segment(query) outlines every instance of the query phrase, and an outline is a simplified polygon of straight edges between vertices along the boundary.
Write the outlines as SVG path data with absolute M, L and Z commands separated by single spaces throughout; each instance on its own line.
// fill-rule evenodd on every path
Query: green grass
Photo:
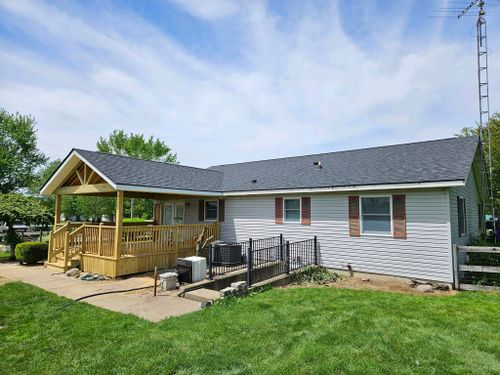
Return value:
M 455 373 L 498 374 L 500 370 L 500 295 L 463 292 L 455 296 L 422 296 L 328 288 L 305 288 L 273 289 L 223 305 L 219 305 L 191 314 L 154 323 L 61 298 L 23 283 L 10 283 L 0 287 L 0 342 L 1 372 L 7 374 L 23 373 L 52 374 L 72 373 L 83 374 L 187 374 L 196 373 L 313 374 L 351 373 L 368 374 L 396 373 L 405 374 L 432 374 Z
M 0 263 L 2 262 L 6 262 L 10 261 L 10 252 L 6 252 L 0 251 Z

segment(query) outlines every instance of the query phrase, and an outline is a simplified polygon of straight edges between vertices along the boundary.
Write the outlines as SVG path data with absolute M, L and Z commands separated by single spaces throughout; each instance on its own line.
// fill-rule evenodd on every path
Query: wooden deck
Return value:
M 155 266 L 162 267 L 173 266 L 177 258 L 195 255 L 196 238 L 205 226 L 207 236 L 214 236 L 214 241 L 220 238 L 219 223 L 206 224 L 119 226 L 118 233 L 115 225 L 98 225 L 83 223 L 68 223 L 57 224 L 49 239 L 49 252 L 47 264 L 67 270 L 76 260 L 80 260 L 80 267 L 82 271 L 96 273 L 114 277 L 153 270 Z

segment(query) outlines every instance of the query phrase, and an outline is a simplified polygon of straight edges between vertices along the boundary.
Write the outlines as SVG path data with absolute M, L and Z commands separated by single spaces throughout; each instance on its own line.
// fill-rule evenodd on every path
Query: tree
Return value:
M 114 130 L 107 139 L 100 137 L 97 143 L 97 151 L 138 158 L 146 160 L 154 160 L 169 163 L 177 163 L 177 155 L 162 141 L 157 138 L 155 140 L 152 135 L 147 141 L 143 134 L 126 134 L 124 130 Z
M 4 240 L 11 248 L 11 259 L 15 258 L 14 251 L 15 245 L 20 241 L 13 227 L 17 222 L 32 224 L 49 224 L 53 219 L 52 212 L 35 198 L 26 196 L 16 193 L 9 193 L 7 194 L 0 194 L 0 221 L 5 222 L 7 226 L 6 241 Z
M 146 160 L 151 160 L 174 164 L 178 164 L 177 156 L 166 143 L 152 136 L 146 139 L 143 134 L 126 134 L 124 130 L 114 130 L 107 139 L 100 137 L 97 143 L 97 151 L 138 158 Z M 153 209 L 153 202 L 149 199 L 126 199 L 124 205 L 125 215 L 132 217 L 151 218 Z
M 39 166 L 45 163 L 47 159 L 37 148 L 37 139 L 35 125 L 35 119 L 30 116 L 23 116 L 18 113 L 14 114 L 9 113 L 4 109 L 0 107 L 0 193 L 7 193 L 14 192 L 27 187 L 35 176 L 35 172 Z
M 62 161 L 60 159 L 56 159 L 47 163 L 45 166 L 38 170 L 34 178 L 31 182 L 27 188 L 28 193 L 33 196 L 38 196 L 42 204 L 43 204 L 53 212 L 55 207 L 55 201 L 54 196 L 40 196 L 39 192 L 44 183 L 50 178 Z
M 495 208 L 496 212 L 500 212 L 500 198 L 499 194 L 500 184 L 500 113 L 495 113 L 490 119 L 488 123 L 491 135 L 492 170 L 493 170 L 492 176 L 495 201 Z M 461 129 L 460 133 L 455 136 L 461 137 L 466 136 L 479 135 L 479 126 L 473 127 L 465 127 Z M 487 155 L 489 151 L 488 144 L 484 143 L 484 151 L 486 166 L 486 168 L 489 168 Z M 487 131 L 485 127 L 483 130 L 483 138 L 486 139 L 487 135 Z

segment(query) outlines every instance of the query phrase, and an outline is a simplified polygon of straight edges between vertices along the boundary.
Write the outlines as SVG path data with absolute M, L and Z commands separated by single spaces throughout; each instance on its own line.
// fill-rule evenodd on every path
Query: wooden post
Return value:
M 98 240 L 98 255 L 101 256 L 102 256 L 102 244 L 103 240 L 102 227 L 103 226 L 102 221 L 99 225 Z
M 119 259 L 121 253 L 122 235 L 123 215 L 123 211 L 124 195 L 123 191 L 117 191 L 116 207 L 115 224 L 115 244 L 114 255 L 115 259 Z
M 68 264 L 69 246 L 69 232 L 65 232 L 64 249 L 64 267 L 63 269 L 65 273 L 68 269 L 67 264 Z
M 154 271 L 154 296 L 158 295 L 157 294 L 157 287 L 158 271 L 157 266 L 155 266 Z
M 213 259 L 213 245 L 211 244 L 209 244 L 208 249 L 208 260 L 209 276 L 209 280 L 212 280 L 213 278 L 213 263 L 212 265 Z
M 454 290 L 459 290 L 459 278 L 458 251 L 458 246 L 455 244 L 453 244 L 452 249 L 452 253 L 453 271 Z
M 62 198 L 60 194 L 56 194 L 55 197 L 55 210 L 54 223 L 55 225 L 60 223 L 61 209 L 61 204 Z

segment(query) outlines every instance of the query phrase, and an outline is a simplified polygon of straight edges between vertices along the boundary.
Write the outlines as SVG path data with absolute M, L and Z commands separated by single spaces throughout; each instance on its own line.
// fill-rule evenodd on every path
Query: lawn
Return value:
M 360 373 L 365 374 L 392 373 L 419 373 L 426 374 L 461 373 L 491 374 L 500 372 L 500 294 L 463 293 L 453 296 L 420 296 L 391 293 L 328 288 L 304 288 L 274 289 L 178 318 L 168 319 L 159 323 L 151 323 L 129 315 L 123 315 L 62 298 L 22 283 L 10 283 L 0 287 L 0 351 L 2 374 L 24 373 L 51 374 L 71 373 L 102 374 L 118 373 L 135 374 L 247 373 L 262 374 Z

